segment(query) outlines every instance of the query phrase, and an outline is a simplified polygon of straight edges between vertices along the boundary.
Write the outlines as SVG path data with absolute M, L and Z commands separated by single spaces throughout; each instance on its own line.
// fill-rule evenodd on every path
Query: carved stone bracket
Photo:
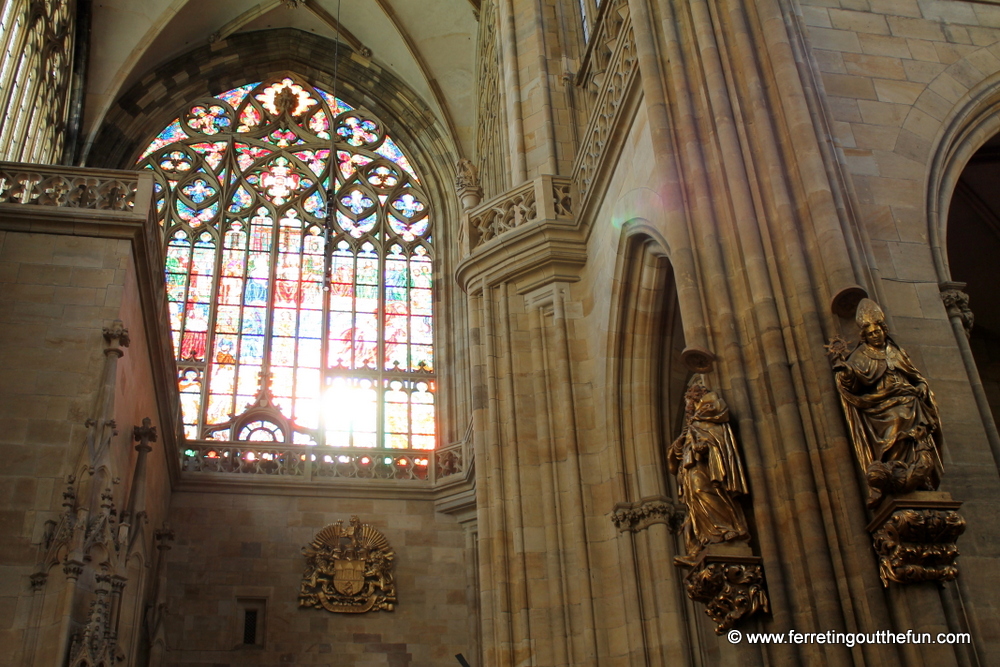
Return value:
M 171 544 L 175 539 L 175 533 L 168 523 L 164 521 L 161 528 L 156 530 L 154 533 L 154 538 L 156 541 L 156 548 L 161 551 L 167 551 L 171 549 Z
M 104 351 L 107 353 L 116 353 L 119 358 L 125 353 L 120 349 L 129 347 L 131 341 L 128 330 L 121 320 L 114 320 L 111 326 L 103 328 L 103 335 L 109 347 Z
M 918 583 L 928 581 L 952 581 L 959 575 L 955 560 L 959 554 L 956 542 L 967 526 L 965 520 L 957 511 L 962 502 L 952 500 L 950 494 L 941 492 L 916 492 L 886 500 L 868 528 L 872 535 L 875 550 L 879 557 L 880 576 L 885 587 L 891 581 L 901 584 Z
M 616 503 L 611 518 L 619 532 L 637 532 L 655 524 L 666 524 L 671 533 L 678 533 L 686 513 L 686 508 L 681 504 L 662 496 L 652 496 L 633 503 Z
M 950 318 L 958 317 L 961 322 L 967 337 L 970 337 L 974 324 L 974 314 L 969 305 L 969 295 L 961 289 L 965 288 L 965 283 L 945 283 L 941 285 L 941 297 L 949 317 Z
M 736 548 L 728 546 L 724 547 L 713 546 L 705 550 L 684 579 L 687 593 L 691 600 L 706 604 L 706 613 L 716 624 L 716 634 L 721 634 L 732 628 L 739 620 L 758 612 L 769 613 L 769 602 L 760 558 L 751 555 L 749 547 Z
M 44 588 L 48 577 L 47 573 L 43 572 L 37 572 L 30 575 L 30 582 L 32 591 L 38 591 Z

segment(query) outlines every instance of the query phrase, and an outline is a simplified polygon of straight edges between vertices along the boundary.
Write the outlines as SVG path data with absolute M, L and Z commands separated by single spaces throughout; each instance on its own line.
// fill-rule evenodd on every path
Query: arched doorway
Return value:
M 1000 140 L 1000 135 L 996 135 L 982 146 L 970 159 L 957 180 L 948 215 L 946 244 L 948 261 L 952 280 L 966 285 L 962 290 L 969 295 L 969 307 L 974 315 L 974 324 L 971 329 L 969 342 L 990 407 L 994 420 L 1000 419 L 1000 303 L 995 296 L 999 281 L 998 260 L 1000 253 Z

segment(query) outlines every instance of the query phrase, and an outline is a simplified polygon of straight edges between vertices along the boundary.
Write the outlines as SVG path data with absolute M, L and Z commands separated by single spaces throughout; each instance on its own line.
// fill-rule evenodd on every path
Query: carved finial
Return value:
M 128 330 L 121 320 L 114 320 L 110 327 L 103 328 L 103 334 L 111 349 L 116 349 L 119 347 L 128 347 L 130 343 L 130 339 Z
M 133 474 L 133 479 L 127 506 L 126 513 L 133 521 L 137 521 L 146 515 L 145 508 L 146 480 L 146 458 L 151 449 L 149 442 L 155 442 L 157 436 L 155 427 L 151 426 L 151 419 L 147 417 L 142 420 L 142 426 L 133 426 L 133 438 L 140 443 L 135 448 L 138 453 L 136 464 Z
M 147 417 L 142 420 L 142 426 L 133 426 L 133 432 L 134 440 L 141 443 L 135 448 L 138 450 L 144 446 L 148 448 L 148 442 L 157 442 L 157 435 L 156 428 L 151 425 L 151 419 Z
M 483 194 L 479 179 L 478 169 L 471 160 L 463 158 L 458 161 L 456 165 L 456 191 L 462 203 L 463 208 L 467 210 L 474 208 L 481 202 Z

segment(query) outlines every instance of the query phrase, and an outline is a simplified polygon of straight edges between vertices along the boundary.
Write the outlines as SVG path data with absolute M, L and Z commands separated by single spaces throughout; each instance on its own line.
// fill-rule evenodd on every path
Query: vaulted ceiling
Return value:
M 292 28 L 335 39 L 370 57 L 373 63 L 390 71 L 407 83 L 450 131 L 458 154 L 473 155 L 475 87 L 474 54 L 477 26 L 473 0 L 141 0 L 94 0 L 90 63 L 87 82 L 87 133 L 96 133 L 112 104 L 121 94 L 155 68 L 188 51 L 233 34 L 278 28 Z

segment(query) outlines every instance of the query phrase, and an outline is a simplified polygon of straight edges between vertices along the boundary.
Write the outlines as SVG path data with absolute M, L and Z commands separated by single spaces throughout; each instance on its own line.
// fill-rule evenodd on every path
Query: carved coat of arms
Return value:
M 306 558 L 306 566 L 300 590 L 299 606 L 320 608 L 339 613 L 361 613 L 380 610 L 392 611 L 397 600 L 392 570 L 395 553 L 384 536 L 370 524 L 363 524 L 357 516 L 353 516 L 348 526 L 344 526 L 342 521 L 327 526 L 318 533 L 310 544 L 302 550 Z

